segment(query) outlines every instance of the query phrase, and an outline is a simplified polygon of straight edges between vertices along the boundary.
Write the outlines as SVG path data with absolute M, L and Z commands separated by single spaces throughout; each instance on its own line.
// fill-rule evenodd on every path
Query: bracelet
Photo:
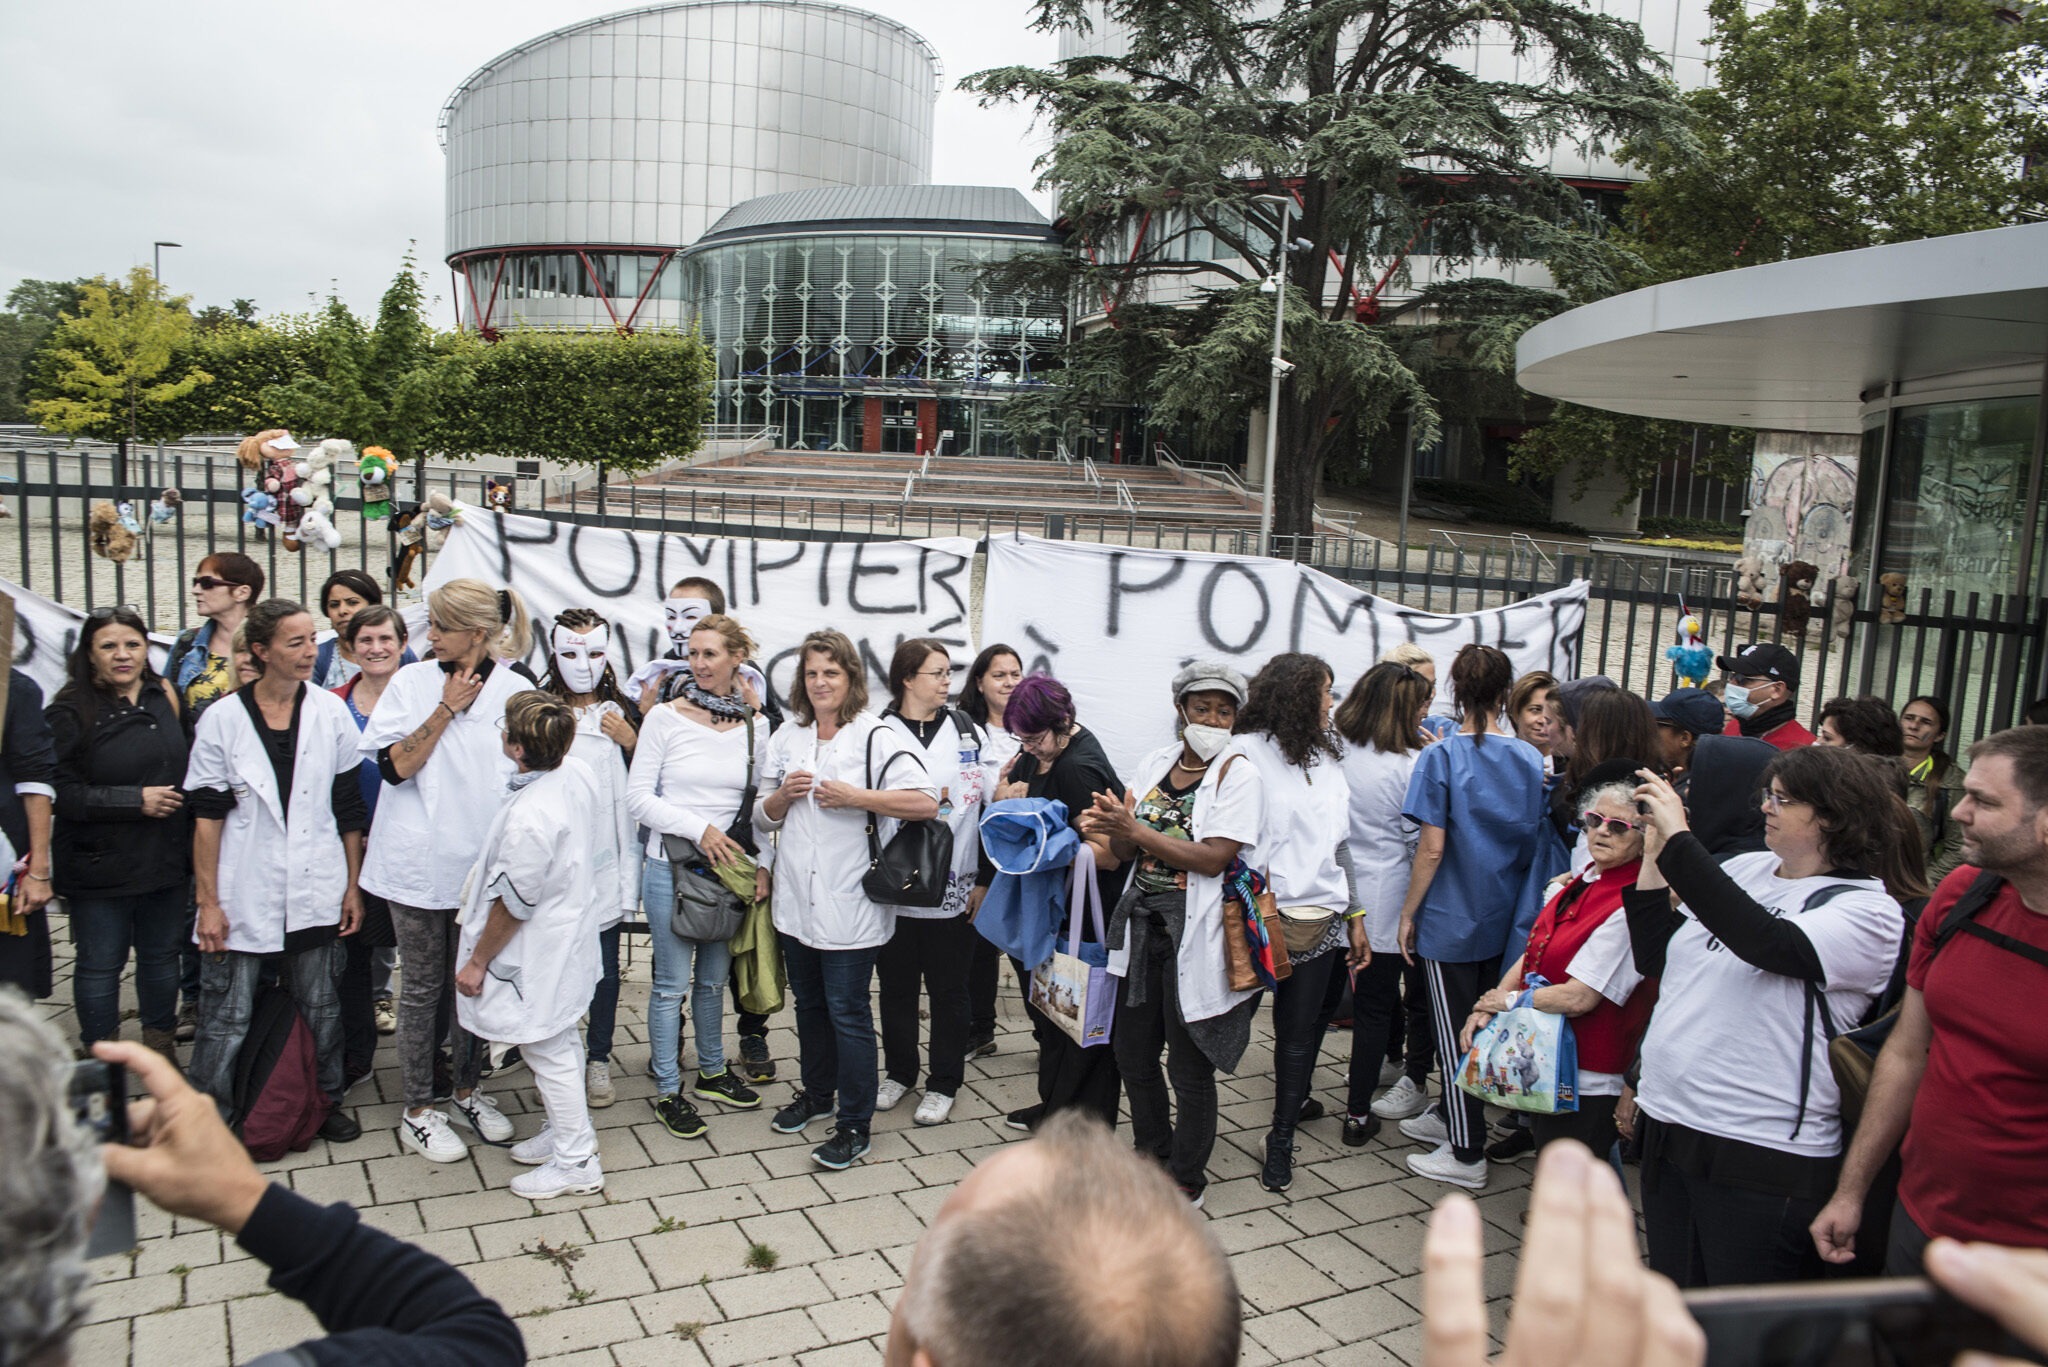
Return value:
M 447 710 L 453 720 L 458 714 L 443 701 L 436 703 L 437 710 Z
M 25 872 L 22 876 L 27 879 L 43 882 L 47 883 L 51 881 L 50 875 L 31 872 Z
M 1360 908 L 1346 913 L 1344 920 L 1349 921 L 1358 919 L 1367 915 L 1370 909 Z

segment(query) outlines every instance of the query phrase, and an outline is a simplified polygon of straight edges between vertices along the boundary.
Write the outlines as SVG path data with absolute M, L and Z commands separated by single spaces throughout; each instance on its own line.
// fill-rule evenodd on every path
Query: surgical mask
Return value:
M 1751 701 L 1750 691 L 1747 687 L 1730 683 L 1725 687 L 1724 704 L 1729 712 L 1739 718 L 1748 718 L 1754 716 L 1759 710 L 1756 704 Z
M 675 597 L 663 601 L 667 633 L 674 645 L 687 649 L 687 639 L 697 622 L 712 614 L 710 601 L 701 598 Z
M 1183 728 L 1182 737 L 1184 744 L 1205 762 L 1211 760 L 1233 740 L 1233 733 L 1226 729 L 1204 724 L 1188 724 Z
M 595 692 L 606 668 L 608 649 L 609 627 L 602 627 L 587 635 L 575 633 L 557 626 L 551 636 L 551 647 L 557 676 L 570 693 L 586 694 Z

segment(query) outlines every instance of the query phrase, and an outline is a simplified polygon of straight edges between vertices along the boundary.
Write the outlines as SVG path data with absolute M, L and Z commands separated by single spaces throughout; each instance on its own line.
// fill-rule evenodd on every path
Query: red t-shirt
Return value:
M 1801 723 L 1795 719 L 1783 723 L 1757 738 L 1783 751 L 1787 751 L 1816 743 L 1816 737 Z M 1739 721 L 1731 717 L 1724 725 L 1723 736 L 1739 736 L 1744 734 Z
M 1967 933 L 1956 933 L 1930 962 L 1936 931 L 1980 871 L 1966 864 L 1945 877 L 1918 921 L 1908 968 L 1907 983 L 1922 992 L 1932 1028 L 1930 1052 L 1904 1142 L 1900 1199 L 1915 1223 L 1930 1234 L 2028 1247 L 2048 1247 L 2048 1032 L 2036 1010 L 2048 996 L 2048 968 Z M 2009 884 L 1975 918 L 1979 925 L 2048 951 L 2048 916 L 2029 912 Z

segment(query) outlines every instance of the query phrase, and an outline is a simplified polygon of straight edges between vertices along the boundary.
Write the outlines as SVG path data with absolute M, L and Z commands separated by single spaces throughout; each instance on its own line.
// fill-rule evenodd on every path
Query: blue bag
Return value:
M 1054 954 L 1057 929 L 1066 911 L 1067 881 L 1061 874 L 1073 861 L 1081 840 L 1068 824 L 1068 811 L 1062 802 L 1040 798 L 1020 798 L 992 803 L 979 819 L 982 844 L 997 872 L 972 925 L 982 937 L 1031 969 Z
M 1535 989 L 1550 985 L 1541 976 L 1530 976 L 1507 1010 L 1494 1016 L 1474 1037 L 1473 1045 L 1456 1070 L 1457 1087 L 1471 1096 L 1503 1108 L 1536 1114 L 1569 1114 L 1578 1110 L 1578 1064 L 1575 1035 L 1566 1015 L 1538 1010 L 1532 1003 Z

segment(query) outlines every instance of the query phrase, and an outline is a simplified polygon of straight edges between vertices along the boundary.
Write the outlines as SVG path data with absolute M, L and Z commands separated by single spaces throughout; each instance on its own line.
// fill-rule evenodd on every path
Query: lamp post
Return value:
M 161 250 L 166 247 L 181 248 L 182 244 L 169 241 L 155 241 L 153 245 L 153 279 L 160 299 L 164 293 L 161 278 Z M 154 483 L 156 475 L 160 473 L 165 463 L 164 443 L 161 439 L 157 442 L 155 468 L 145 472 L 145 484 Z
M 1282 358 L 1286 283 L 1285 267 L 1289 250 L 1289 226 L 1295 204 L 1292 195 L 1255 195 L 1254 202 L 1279 205 L 1280 214 L 1272 281 L 1276 302 L 1261 497 L 1259 532 L 1259 553 L 1270 557 L 1272 534 L 1272 508 L 1274 496 L 1281 380 L 1288 368 Z

